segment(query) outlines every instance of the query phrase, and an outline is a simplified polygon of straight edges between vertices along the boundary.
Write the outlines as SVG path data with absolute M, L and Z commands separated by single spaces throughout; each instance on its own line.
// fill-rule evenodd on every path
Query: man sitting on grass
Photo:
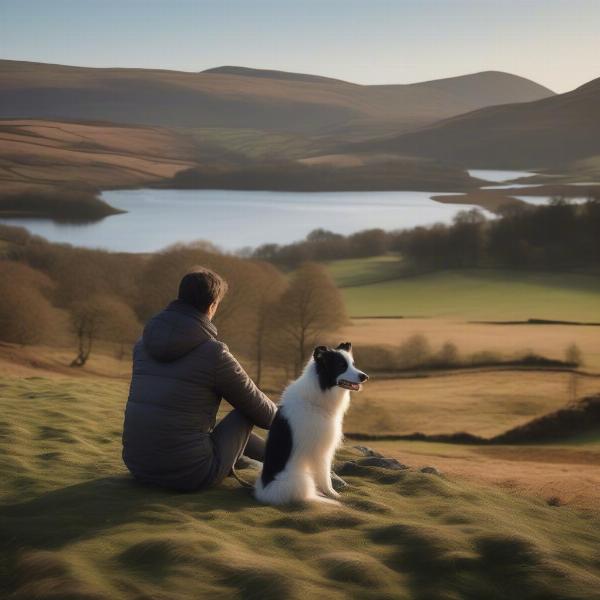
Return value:
M 217 330 L 211 322 L 227 289 L 227 283 L 217 274 L 207 269 L 199 269 L 184 276 L 179 287 L 178 298 L 149 321 L 134 348 L 132 381 L 125 413 L 123 437 L 123 461 L 137 480 L 177 490 L 188 491 L 204 489 L 219 483 L 228 475 L 242 454 L 259 461 L 264 460 L 264 441 L 251 430 L 256 426 L 269 429 L 277 407 L 252 381 L 225 345 L 217 339 Z M 215 426 L 217 412 L 223 397 L 235 408 Z

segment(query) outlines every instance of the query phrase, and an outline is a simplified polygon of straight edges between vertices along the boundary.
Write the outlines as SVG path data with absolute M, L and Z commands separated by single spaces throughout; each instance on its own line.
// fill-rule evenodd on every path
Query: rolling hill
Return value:
M 420 156 L 458 163 L 469 167 L 534 169 L 540 167 L 556 167 L 600 154 L 600 77 L 570 92 L 530 102 L 490 107 L 454 117 L 416 131 L 400 135 L 352 145 L 352 151 L 391 152 Z
M 2 120 L 0 124 L 0 179 L 5 187 L 19 183 L 43 184 L 95 188 L 148 184 L 174 175 L 177 171 L 187 168 L 193 164 L 191 157 L 199 154 L 199 149 L 192 138 L 166 129 L 155 127 L 130 126 L 93 122 L 65 122 L 41 120 Z
M 324 191 L 418 189 L 448 191 L 469 191 L 478 185 L 478 180 L 472 178 L 462 169 L 425 159 L 371 156 L 365 162 L 355 158 L 350 169 L 334 157 L 299 160 L 298 156 L 318 151 L 319 143 L 307 137 L 254 130 L 194 129 L 171 128 L 92 121 L 64 121 L 37 119 L 0 119 L 0 217 L 32 216 L 76 221 L 97 219 L 117 212 L 98 197 L 99 190 L 123 188 L 161 186 L 197 189 L 264 189 Z
M 146 69 L 92 68 L 3 60 L 0 64 L 0 118 L 42 118 L 52 120 L 98 120 L 155 126 L 192 128 L 205 127 L 244 128 L 310 134 L 339 134 L 354 139 L 407 130 L 482 107 L 510 102 L 524 102 L 552 96 L 553 92 L 527 79 L 500 72 L 485 72 L 407 85 L 361 85 L 324 77 L 238 67 L 221 67 L 198 73 Z
M 94 220 L 118 212 L 97 197 L 98 190 L 133 186 L 152 185 L 171 177 L 181 170 L 189 168 L 212 147 L 207 142 L 202 149 L 193 137 L 163 128 L 123 125 L 95 122 L 67 122 L 31 120 L 0 120 L 0 217 L 34 216 L 76 221 Z
M 134 484 L 121 463 L 122 407 L 127 394 L 126 381 L 89 377 L 49 377 L 3 378 L 0 460 L 3 476 L 0 482 L 0 597 L 15 600 L 112 600 L 234 598 L 269 600 L 315 598 L 336 600 L 377 598 L 527 600 L 575 600 L 597 598 L 600 581 L 598 558 L 600 523 L 598 512 L 480 484 L 458 477 L 422 472 L 423 456 L 409 455 L 411 469 L 387 470 L 348 446 L 340 451 L 336 468 L 349 485 L 339 506 L 261 506 L 233 478 L 204 493 L 179 494 Z M 585 465 L 563 463 L 550 465 L 555 481 L 566 471 L 585 481 Z M 440 451 L 450 468 L 448 457 L 464 449 L 447 445 Z M 488 472 L 496 470 L 497 460 L 483 462 Z M 513 482 L 514 462 L 503 461 L 512 471 L 504 478 Z M 548 452 L 545 448 L 528 446 L 525 453 Z M 242 473 L 249 480 L 255 475 L 250 468 Z M 468 464 L 482 462 L 469 453 Z M 517 447 L 504 452 L 524 452 Z

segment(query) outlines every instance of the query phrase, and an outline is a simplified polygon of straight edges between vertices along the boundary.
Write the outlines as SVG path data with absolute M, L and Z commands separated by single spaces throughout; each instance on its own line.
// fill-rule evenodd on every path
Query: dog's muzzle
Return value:
M 360 382 L 353 382 L 343 379 L 339 380 L 337 383 L 338 386 L 351 391 L 360 391 L 362 387 L 362 383 L 366 382 L 369 378 L 364 372 L 359 375 Z

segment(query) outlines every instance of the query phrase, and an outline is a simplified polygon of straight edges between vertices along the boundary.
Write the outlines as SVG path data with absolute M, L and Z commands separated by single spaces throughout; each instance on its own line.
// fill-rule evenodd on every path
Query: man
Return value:
M 264 441 L 252 432 L 253 426 L 269 429 L 276 412 L 276 405 L 258 389 L 225 345 L 217 339 L 217 330 L 211 322 L 227 289 L 227 283 L 217 274 L 207 269 L 199 269 L 184 276 L 179 287 L 178 298 L 148 322 L 134 349 L 132 380 L 125 415 L 123 437 L 123 460 L 134 477 L 140 481 L 182 491 L 200 490 L 216 485 L 228 475 L 242 454 L 261 462 L 264 458 Z M 217 412 L 223 397 L 235 408 L 215 426 Z

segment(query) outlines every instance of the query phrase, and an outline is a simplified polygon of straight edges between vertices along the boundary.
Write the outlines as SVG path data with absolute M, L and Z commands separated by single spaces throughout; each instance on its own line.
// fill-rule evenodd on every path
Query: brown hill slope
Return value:
M 233 67 L 223 67 L 198 73 L 142 69 L 99 69 L 4 60 L 0 62 L 0 118 L 30 118 L 95 120 L 177 127 L 231 127 L 307 133 L 329 133 L 336 130 L 352 137 L 362 137 L 390 131 L 403 131 L 484 106 L 508 102 L 523 102 L 551 96 L 553 92 L 527 79 L 504 73 L 486 72 L 434 81 L 404 85 L 365 86 L 317 76 Z
M 511 429 L 506 432 L 491 439 L 492 443 L 516 444 L 523 443 L 537 443 L 563 439 L 585 434 L 598 434 L 600 430 L 600 393 L 582 399 L 561 409 L 534 419 L 522 425 Z
M 20 184 L 39 184 L 89 188 L 93 189 L 148 184 L 171 176 L 195 163 L 190 158 L 199 152 L 195 141 L 188 136 L 166 129 L 155 127 L 130 126 L 89 122 L 85 123 L 36 120 L 0 120 L 0 181 L 4 190 L 11 187 L 20 188 Z
M 165 128 L 120 125 L 96 122 L 67 122 L 24 119 L 20 120 L 0 120 L 0 217 L 37 216 L 69 221 L 92 220 L 117 212 L 97 197 L 97 190 L 131 186 L 152 185 L 196 164 L 196 159 L 203 155 L 195 138 Z
M 479 183 L 461 169 L 424 159 L 373 155 L 366 161 L 353 156 L 352 169 L 332 156 L 302 161 L 295 158 L 296 154 L 318 149 L 318 142 L 307 137 L 248 130 L 188 129 L 95 122 L 55 121 L 39 119 L 0 119 L 0 217 L 36 216 L 67 220 L 88 220 L 114 214 L 113 210 L 96 197 L 98 191 L 106 189 L 161 186 L 191 188 L 315 190 L 373 190 L 416 189 L 450 191 L 469 191 Z
M 532 168 L 561 165 L 573 161 L 600 154 L 600 77 L 570 92 L 527 103 L 505 105 L 486 108 L 452 118 L 414 132 L 392 137 L 373 140 L 353 147 L 353 151 L 393 152 L 440 159 L 473 167 L 502 168 Z

